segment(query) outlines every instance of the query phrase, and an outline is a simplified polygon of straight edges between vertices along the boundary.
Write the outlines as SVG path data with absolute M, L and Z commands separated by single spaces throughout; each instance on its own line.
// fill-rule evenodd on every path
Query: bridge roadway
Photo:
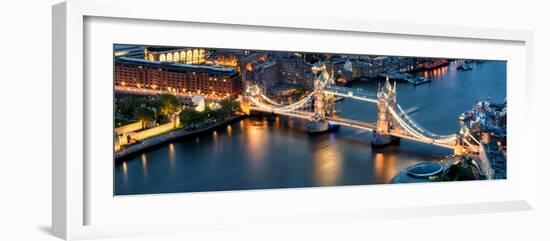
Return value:
M 338 117 L 330 117 L 326 116 L 325 119 L 339 125 L 348 127 L 361 129 L 372 132 L 376 128 L 376 124 L 367 122 Z M 272 110 L 256 107 L 251 106 L 250 110 L 281 115 L 309 120 L 310 120 L 314 117 L 314 113 L 310 112 L 302 111 L 280 111 Z M 429 140 L 419 139 L 409 135 L 405 131 L 397 130 L 391 130 L 389 134 L 393 136 L 417 142 L 420 142 L 437 146 L 450 149 L 454 149 L 454 143 L 439 143 Z

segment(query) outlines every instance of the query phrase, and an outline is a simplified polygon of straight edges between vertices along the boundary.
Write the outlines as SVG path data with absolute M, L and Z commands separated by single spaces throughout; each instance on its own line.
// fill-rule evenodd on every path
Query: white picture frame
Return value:
M 52 218 L 53 234 L 64 239 L 76 239 L 160 233 L 187 232 L 250 225 L 249 218 L 256 221 L 254 225 L 288 225 L 287 219 L 292 219 L 294 223 L 306 221 L 316 223 L 323 217 L 330 217 L 331 223 L 352 219 L 364 220 L 391 217 L 414 217 L 533 209 L 534 199 L 534 127 L 526 117 L 533 113 L 532 104 L 533 68 L 533 33 L 528 31 L 487 29 L 465 27 L 386 22 L 357 21 L 352 19 L 309 19 L 281 14 L 252 13 L 247 15 L 240 15 L 214 9 L 215 14 L 204 15 L 200 11 L 179 15 L 177 9 L 202 4 L 166 1 L 155 1 L 155 11 L 151 11 L 150 1 L 133 1 L 131 11 L 118 1 L 72 0 L 53 6 L 53 117 Z M 87 63 L 86 34 L 105 33 L 98 27 L 91 30 L 85 28 L 88 19 L 108 19 L 98 25 L 111 24 L 110 20 L 125 22 L 156 22 L 149 27 L 151 31 L 161 31 L 158 25 L 201 24 L 251 33 L 258 31 L 294 31 L 319 34 L 338 33 L 366 34 L 423 41 L 451 41 L 440 46 L 468 44 L 474 42 L 480 46 L 487 46 L 486 56 L 513 61 L 509 78 L 509 100 L 513 124 L 527 127 L 520 133 L 511 128 L 509 136 L 518 140 L 510 140 L 515 149 L 510 158 L 517 160 L 510 166 L 521 170 L 507 180 L 483 183 L 471 182 L 452 184 L 452 191 L 468 193 L 464 190 L 474 190 L 480 194 L 480 198 L 472 197 L 453 200 L 425 201 L 412 198 L 410 202 L 386 202 L 382 199 L 371 200 L 373 208 L 360 208 L 362 199 L 367 195 L 388 195 L 389 191 L 403 194 L 419 192 L 429 196 L 435 192 L 444 193 L 450 184 L 406 185 L 383 185 L 376 187 L 337 187 L 287 190 L 223 192 L 200 194 L 155 195 L 134 197 L 113 198 L 113 203 L 107 200 L 108 196 L 97 197 L 106 183 L 90 184 L 96 174 L 85 174 L 91 169 L 104 171 L 106 164 L 100 165 L 85 160 L 89 130 L 86 126 L 89 116 L 90 106 L 87 102 L 88 90 L 102 87 L 85 84 L 86 71 L 93 63 Z M 348 198 L 357 195 L 359 200 L 347 203 L 350 208 L 340 209 L 329 206 L 313 205 L 306 202 L 315 198 L 324 199 L 328 195 Z M 147 206 L 159 207 L 158 216 L 149 211 L 146 215 L 148 221 L 138 218 L 134 220 L 116 218 Z M 213 215 L 201 213 L 201 205 L 213 205 L 221 200 L 231 206 L 231 210 L 215 209 L 219 214 Z M 143 37 L 144 44 L 175 44 L 174 40 L 149 37 Z M 510 55 L 490 51 L 491 45 L 500 44 L 510 46 Z M 184 210 L 193 218 L 203 214 L 208 218 L 188 222 L 177 215 Z M 278 206 L 270 209 L 268 205 L 242 205 L 249 200 L 268 203 L 280 202 Z M 290 195 L 302 201 L 292 205 L 277 199 Z M 495 195 L 486 197 L 479 192 L 491 190 Z M 336 197 L 330 201 L 341 204 L 345 199 Z M 89 215 L 101 217 L 90 223 Z M 105 221 L 110 212 L 114 222 Z M 466 57 L 476 57 L 471 53 L 462 53 Z M 182 204 L 197 210 L 185 209 Z M 132 40 L 132 34 L 128 34 L 127 40 Z M 238 47 L 238 43 L 232 43 L 231 47 Z M 454 56 L 462 54 L 455 51 Z M 106 42 L 113 40 L 105 37 Z

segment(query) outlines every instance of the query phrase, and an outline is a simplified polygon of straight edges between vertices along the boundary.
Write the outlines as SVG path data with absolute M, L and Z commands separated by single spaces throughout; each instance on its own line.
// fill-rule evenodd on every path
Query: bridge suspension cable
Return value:
M 461 139 L 471 148 L 475 150 L 476 148 L 474 145 L 464 138 Z
M 456 134 L 448 135 L 438 135 L 424 128 L 410 117 L 399 104 L 396 104 L 397 110 L 390 106 L 387 106 L 391 114 L 403 130 L 410 135 L 422 141 L 445 145 L 453 145 L 457 138 Z M 291 113 L 306 106 L 313 98 L 315 92 L 312 92 L 304 98 L 292 104 L 286 106 L 262 94 L 258 95 L 262 100 L 269 104 L 264 103 L 258 99 L 253 97 L 248 97 L 251 102 L 259 108 L 267 111 L 283 113 Z M 333 94 L 345 97 L 349 97 L 366 101 L 378 103 L 378 101 L 374 95 L 358 90 L 342 87 L 336 87 L 333 86 L 325 88 L 324 92 Z M 473 148 L 472 143 L 465 141 L 469 146 Z M 475 138 L 474 142 L 478 142 Z
M 424 128 L 414 120 L 408 116 L 408 115 L 399 104 L 396 104 L 397 107 L 399 112 L 400 116 L 403 116 L 408 123 L 409 123 L 418 130 L 425 136 L 437 139 L 446 139 L 453 138 L 455 137 L 454 133 L 453 135 L 449 135 L 443 136 L 436 134 Z
M 429 131 L 422 127 L 408 116 L 398 104 L 397 106 L 401 113 L 397 113 L 392 107 L 388 106 L 389 111 L 401 127 L 410 134 L 419 139 L 436 143 L 443 144 L 451 143 L 456 141 L 456 135 L 449 135 L 443 136 L 437 135 Z
M 282 112 L 291 112 L 303 107 L 311 100 L 314 94 L 314 91 L 307 96 L 301 100 L 298 101 L 292 104 L 286 106 L 282 106 L 278 107 L 266 104 L 263 103 L 255 98 L 249 98 L 254 104 L 261 108 L 273 111 Z M 273 102 L 278 103 L 272 100 L 271 99 L 270 103 Z M 270 98 L 264 97 L 261 98 L 268 99 Z
M 280 106 L 281 106 L 283 105 L 273 100 L 262 94 L 260 95 L 262 98 L 263 99 L 269 103 L 273 105 Z
M 470 135 L 469 136 L 476 144 L 480 145 L 480 143 L 474 136 Z

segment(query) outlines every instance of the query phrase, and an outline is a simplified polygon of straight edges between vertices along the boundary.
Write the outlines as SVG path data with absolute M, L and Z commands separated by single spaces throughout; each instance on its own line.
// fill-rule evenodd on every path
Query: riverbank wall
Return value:
M 243 115 L 237 115 L 225 119 L 222 121 L 210 124 L 191 130 L 182 128 L 167 132 L 163 134 L 158 135 L 142 141 L 139 143 L 131 145 L 126 148 L 119 151 L 115 151 L 114 156 L 115 164 L 122 162 L 125 158 L 137 155 L 142 153 L 147 150 L 149 150 L 159 145 L 181 138 L 197 135 L 207 131 L 213 130 L 223 125 L 232 123 L 246 117 Z

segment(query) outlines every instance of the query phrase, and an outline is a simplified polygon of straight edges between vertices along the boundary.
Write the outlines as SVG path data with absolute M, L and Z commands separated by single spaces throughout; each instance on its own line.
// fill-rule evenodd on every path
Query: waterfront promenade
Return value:
M 187 136 L 190 136 L 196 134 L 221 126 L 221 125 L 231 123 L 236 120 L 241 119 L 244 115 L 235 115 L 218 122 L 206 124 L 198 128 L 192 130 L 185 128 L 180 128 L 146 139 L 142 140 L 138 143 L 131 145 L 114 153 L 115 162 L 117 162 L 122 158 L 133 154 L 137 154 L 145 150 L 166 142 L 170 141 Z

